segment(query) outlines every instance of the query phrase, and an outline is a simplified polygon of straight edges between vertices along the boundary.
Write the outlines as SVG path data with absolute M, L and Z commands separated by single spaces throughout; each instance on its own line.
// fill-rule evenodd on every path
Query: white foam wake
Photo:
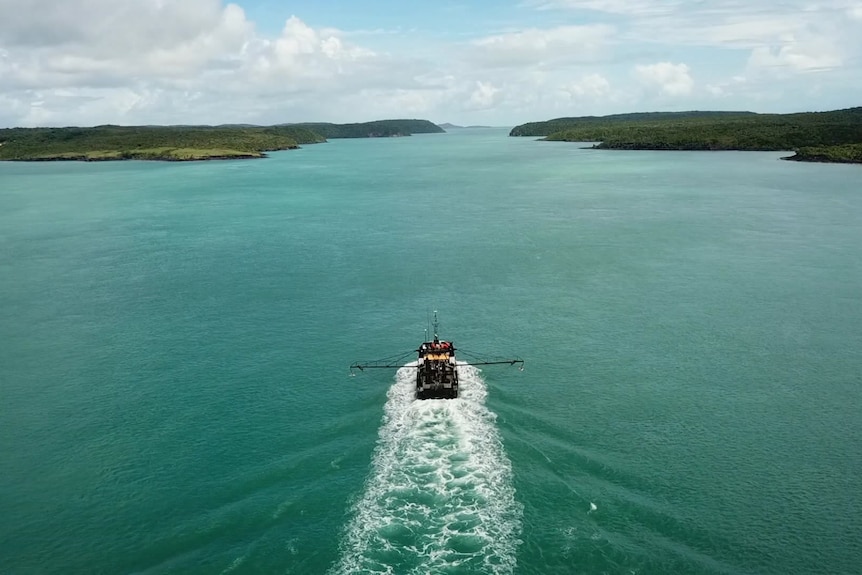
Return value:
M 341 545 L 341 559 L 332 569 L 332 574 L 375 573 L 513 573 L 523 508 L 515 501 L 511 467 L 502 445 L 493 414 L 485 407 L 486 387 L 475 367 L 460 365 L 459 370 L 460 398 L 453 400 L 415 400 L 415 369 L 401 369 L 396 375 L 396 381 L 389 391 L 372 470 L 362 495 L 353 509 L 353 517 L 346 527 Z

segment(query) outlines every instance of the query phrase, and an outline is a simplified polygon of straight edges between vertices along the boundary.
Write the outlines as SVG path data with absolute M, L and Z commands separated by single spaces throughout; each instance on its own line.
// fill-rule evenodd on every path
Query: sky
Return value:
M 267 125 L 302 121 L 358 122 L 389 118 L 422 118 L 438 123 L 505 126 L 560 117 L 648 111 L 737 110 L 777 113 L 839 109 L 862 105 L 862 0 L 235 0 L 0 0 L 0 127 L 245 123 Z

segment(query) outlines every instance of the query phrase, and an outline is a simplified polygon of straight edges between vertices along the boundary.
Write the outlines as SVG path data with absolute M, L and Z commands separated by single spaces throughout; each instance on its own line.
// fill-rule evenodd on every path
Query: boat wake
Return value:
M 445 400 L 415 400 L 415 369 L 402 369 L 397 372 L 395 384 L 390 388 L 371 472 L 362 495 L 353 509 L 353 517 L 346 527 L 341 544 L 341 559 L 332 569 L 331 574 L 366 573 L 513 573 L 523 508 L 514 499 L 511 465 L 504 451 L 495 423 L 495 416 L 485 406 L 486 388 L 476 368 L 459 364 L 460 398 Z

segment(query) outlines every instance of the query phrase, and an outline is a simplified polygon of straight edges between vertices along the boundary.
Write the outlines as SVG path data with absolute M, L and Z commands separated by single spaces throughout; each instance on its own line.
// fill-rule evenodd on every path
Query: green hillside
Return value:
M 424 133 L 444 133 L 443 129 L 427 120 L 409 119 L 396 119 L 394 120 L 383 120 L 360 123 L 339 124 L 327 123 L 303 123 L 286 125 L 292 127 L 301 127 L 306 128 L 323 136 L 328 139 L 351 138 L 396 137 Z
M 265 127 L 245 125 L 199 126 L 114 126 L 47 128 L 18 128 L 0 129 L 0 160 L 26 160 L 30 161 L 75 160 L 93 161 L 130 159 L 179 161 L 263 157 L 267 151 L 293 149 L 302 144 L 325 142 L 327 138 L 348 138 L 404 136 L 416 133 L 436 133 L 444 131 L 427 120 L 383 120 L 356 124 L 332 124 L 324 123 L 290 124 Z
M 794 159 L 805 160 L 817 156 L 819 161 L 857 162 L 853 146 L 862 144 L 862 107 L 827 112 L 784 114 L 756 114 L 745 112 L 698 112 L 634 114 L 600 117 L 565 118 L 516 126 L 509 134 L 513 136 L 524 135 L 545 136 L 548 141 L 599 142 L 595 147 L 605 149 L 673 150 L 731 150 L 776 151 L 791 150 L 799 152 Z
M 165 127 L 143 126 L 130 127 L 108 125 L 89 128 L 70 127 L 62 128 L 22 128 L 0 129 L 0 160 L 107 160 L 130 159 L 161 160 L 191 160 L 262 157 L 266 151 L 281 150 L 297 148 L 300 143 L 323 142 L 324 138 L 306 129 L 287 127 L 215 127 L 179 126 Z
M 510 132 L 510 136 L 524 136 L 543 137 L 570 129 L 579 128 L 607 126 L 621 126 L 640 123 L 655 123 L 678 120 L 703 119 L 707 120 L 722 118 L 749 117 L 756 115 L 751 112 L 721 112 L 699 111 L 688 111 L 686 112 L 651 112 L 619 114 L 604 116 L 567 117 L 538 122 L 527 123 L 514 127 Z

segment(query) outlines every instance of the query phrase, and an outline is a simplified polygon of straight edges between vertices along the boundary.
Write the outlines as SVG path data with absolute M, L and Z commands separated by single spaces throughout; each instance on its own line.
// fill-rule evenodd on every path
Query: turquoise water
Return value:
M 797 574 L 859 572 L 862 554 L 862 174 L 858 167 L 781 162 L 777 153 L 610 152 L 506 137 L 504 130 L 477 131 L 396 139 L 334 141 L 253 161 L 196 163 L 0 164 L 0 572 L 13 574 L 124 573 L 622 573 Z M 463 398 L 453 401 L 412 402 L 408 371 L 347 376 L 349 363 L 410 350 L 422 340 L 428 311 L 440 310 L 442 334 L 464 350 L 523 356 L 526 371 L 504 367 L 462 368 Z

